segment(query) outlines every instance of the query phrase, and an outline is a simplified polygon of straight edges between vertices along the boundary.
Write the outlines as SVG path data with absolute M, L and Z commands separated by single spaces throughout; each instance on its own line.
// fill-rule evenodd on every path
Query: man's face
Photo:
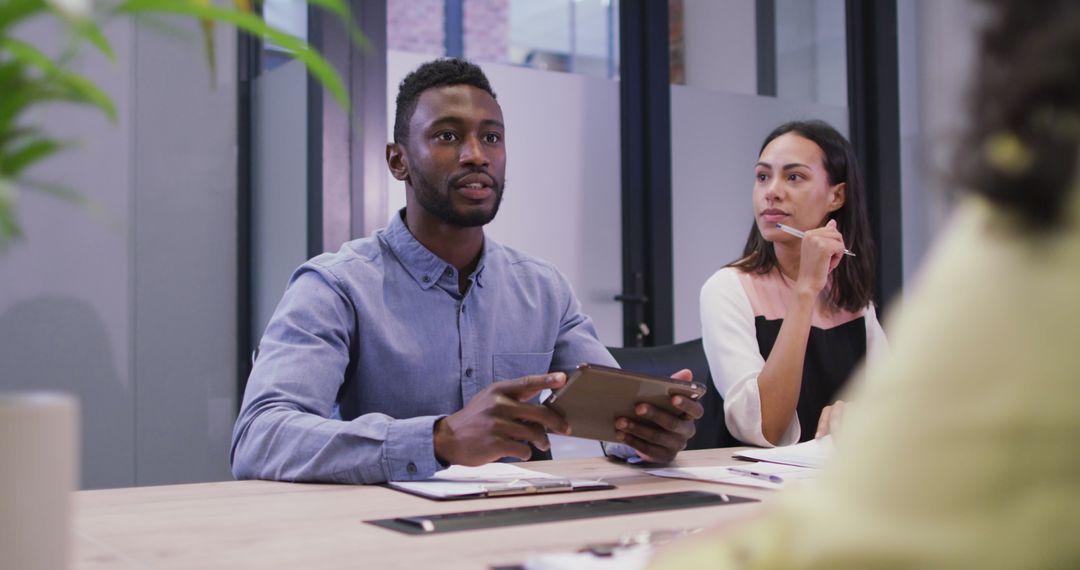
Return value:
M 501 202 L 505 178 L 505 154 L 503 117 L 498 103 L 484 90 L 466 85 L 455 85 L 429 89 L 422 93 L 410 121 L 409 137 L 406 143 L 407 178 L 419 203 L 429 214 L 445 223 L 462 227 L 471 227 L 485 225 L 494 218 Z

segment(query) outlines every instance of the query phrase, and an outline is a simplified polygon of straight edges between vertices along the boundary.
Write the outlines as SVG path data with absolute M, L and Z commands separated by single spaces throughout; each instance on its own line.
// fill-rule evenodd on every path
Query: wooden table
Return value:
M 428 500 L 378 486 L 348 486 L 246 481 L 75 492 L 74 507 L 74 567 L 81 570 L 150 568 L 177 569 L 326 569 L 343 568 L 474 569 L 521 563 L 530 552 L 575 550 L 584 544 L 617 540 L 620 535 L 637 531 L 692 528 L 730 522 L 760 512 L 762 503 L 728 505 L 413 537 L 367 524 L 363 520 L 587 500 L 697 489 L 767 499 L 773 491 L 653 477 L 636 468 L 597 458 L 529 463 L 526 467 L 567 477 L 602 478 L 619 486 L 615 490 L 442 502 Z M 680 453 L 677 466 L 733 464 L 731 448 Z

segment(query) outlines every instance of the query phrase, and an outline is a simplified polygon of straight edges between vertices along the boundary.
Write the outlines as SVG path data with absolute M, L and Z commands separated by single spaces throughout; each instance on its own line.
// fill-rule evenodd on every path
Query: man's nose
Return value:
M 478 137 L 467 137 L 462 145 L 459 158 L 459 163 L 483 166 L 487 166 L 489 161 L 482 143 Z

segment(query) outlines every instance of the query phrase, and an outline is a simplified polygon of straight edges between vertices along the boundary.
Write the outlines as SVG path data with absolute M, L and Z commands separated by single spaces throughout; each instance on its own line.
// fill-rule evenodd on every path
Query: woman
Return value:
M 757 521 L 672 547 L 657 568 L 1080 568 L 1080 452 L 1080 298 L 1080 46 L 1080 1 L 1042 0 L 1034 10 L 1027 0 L 982 1 L 985 22 L 966 138 L 957 150 L 962 184 L 971 194 L 959 204 L 891 323 L 890 354 L 866 367 L 865 379 L 853 383 L 860 406 L 851 410 L 834 457 L 810 487 L 781 492 Z
M 826 123 L 817 121 L 787 123 L 774 130 L 763 143 L 755 169 L 753 204 L 755 219 L 741 259 L 716 272 L 703 286 L 700 302 L 704 345 L 714 381 L 724 400 L 725 422 L 733 435 L 745 443 L 762 446 L 787 445 L 829 433 L 842 414 L 844 402 L 834 400 L 858 362 L 882 349 L 886 343 L 871 300 L 874 273 L 873 250 L 864 202 L 864 189 L 851 143 Z M 802 239 L 781 229 L 780 225 L 806 233 Z

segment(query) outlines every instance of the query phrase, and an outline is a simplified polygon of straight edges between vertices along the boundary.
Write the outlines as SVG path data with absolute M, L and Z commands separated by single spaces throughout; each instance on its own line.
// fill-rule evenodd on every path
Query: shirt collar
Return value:
M 382 238 L 406 270 L 423 289 L 427 289 L 434 285 L 449 272 L 456 274 L 456 269 L 423 246 L 412 234 L 404 223 L 405 210 L 401 209 L 397 215 L 392 216 L 390 223 L 382 233 Z M 475 284 L 483 288 L 482 276 L 486 260 L 495 245 L 485 234 L 483 253 L 473 274 Z

